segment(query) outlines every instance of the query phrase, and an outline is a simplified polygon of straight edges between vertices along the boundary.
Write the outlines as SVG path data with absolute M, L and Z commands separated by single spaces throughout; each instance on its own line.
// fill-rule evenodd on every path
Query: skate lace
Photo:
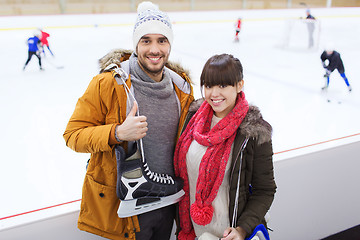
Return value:
M 159 183 L 159 182 L 161 183 L 170 184 L 174 184 L 174 181 L 172 177 L 167 174 L 161 174 L 151 171 L 147 164 L 148 163 L 144 163 L 144 169 L 147 176 L 152 180 Z
M 151 171 L 147 164 L 145 160 L 143 148 L 143 143 L 141 138 L 139 141 L 140 145 L 140 149 L 142 160 L 146 175 L 150 178 L 150 180 L 160 183 L 169 184 L 175 184 L 175 183 L 172 177 L 167 174 L 161 174 Z M 120 79 L 121 79 L 126 89 L 127 89 L 127 93 L 133 98 L 134 102 L 136 102 L 136 100 L 133 94 L 125 82 L 128 77 L 125 71 L 121 68 L 117 67 L 117 65 L 115 65 L 115 71 L 120 75 Z M 137 115 L 138 116 L 140 116 L 139 111 L 139 106 L 138 104 Z M 131 105 L 130 103 L 129 101 L 129 105 Z

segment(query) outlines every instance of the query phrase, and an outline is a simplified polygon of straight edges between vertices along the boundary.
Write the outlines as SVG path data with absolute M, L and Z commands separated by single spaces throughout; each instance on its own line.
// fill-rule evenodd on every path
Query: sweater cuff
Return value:
M 115 137 L 115 129 L 117 125 L 120 125 L 118 124 L 114 124 L 111 129 L 109 136 L 108 144 L 111 145 L 115 145 L 120 143 L 122 142 L 117 141 Z

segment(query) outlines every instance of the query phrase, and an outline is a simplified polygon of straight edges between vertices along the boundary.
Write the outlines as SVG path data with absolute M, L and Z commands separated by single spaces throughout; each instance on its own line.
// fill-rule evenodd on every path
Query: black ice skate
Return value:
M 121 201 L 118 210 L 118 215 L 120 218 L 132 216 L 151 211 L 157 209 L 179 202 L 184 194 L 183 188 L 183 181 L 179 178 L 174 178 L 166 174 L 160 174 L 152 172 L 147 165 L 146 161 L 142 154 L 136 149 L 126 156 L 125 151 L 121 146 L 117 145 L 115 148 L 117 163 L 117 195 Z

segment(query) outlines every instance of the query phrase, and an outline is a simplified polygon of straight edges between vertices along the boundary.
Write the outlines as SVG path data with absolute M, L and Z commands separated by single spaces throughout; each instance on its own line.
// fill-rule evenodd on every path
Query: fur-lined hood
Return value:
M 246 116 L 242 122 L 240 126 L 240 133 L 245 135 L 246 137 L 253 138 L 257 140 L 258 144 L 261 144 L 266 142 L 271 141 L 272 133 L 272 127 L 268 122 L 264 120 L 260 111 L 258 107 L 253 105 L 250 105 Z M 204 100 L 205 99 L 199 99 L 191 103 L 189 110 L 189 114 L 192 116 L 200 107 Z
M 121 62 L 128 60 L 133 52 L 132 50 L 118 49 L 114 49 L 101 58 L 99 60 L 100 73 L 104 72 L 109 71 L 113 68 L 111 67 L 109 68 L 110 65 L 115 64 L 120 68 Z M 181 75 L 181 73 L 185 73 L 188 77 L 189 75 L 189 71 L 184 69 L 179 63 L 176 63 L 169 61 L 166 63 L 166 67 L 167 67 Z

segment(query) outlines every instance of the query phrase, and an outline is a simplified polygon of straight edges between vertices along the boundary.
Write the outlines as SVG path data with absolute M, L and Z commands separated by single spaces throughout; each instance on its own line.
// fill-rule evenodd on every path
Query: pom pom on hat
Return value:
M 149 9 L 150 10 L 160 11 L 158 5 L 152 3 L 152 2 L 149 1 L 145 1 L 139 4 L 137 9 L 137 13 L 140 13 L 145 11 Z
M 171 45 L 173 41 L 173 36 L 172 25 L 170 20 L 167 14 L 159 10 L 159 7 L 151 2 L 147 1 L 140 3 L 137 9 L 137 18 L 136 22 L 134 26 L 133 37 L 133 41 L 134 49 L 136 50 L 137 45 L 139 41 L 144 35 L 149 34 L 161 34 L 165 36 L 168 40 Z

